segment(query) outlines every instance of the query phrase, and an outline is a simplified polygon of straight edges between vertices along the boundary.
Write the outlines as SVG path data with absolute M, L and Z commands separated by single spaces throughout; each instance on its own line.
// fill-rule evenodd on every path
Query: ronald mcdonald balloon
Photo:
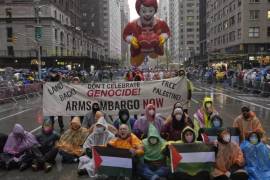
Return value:
M 157 13 L 158 5 L 157 0 L 136 0 L 136 10 L 140 17 L 132 22 L 128 23 L 123 32 L 123 37 L 126 42 L 131 44 L 131 65 L 136 67 L 140 66 L 143 62 L 145 57 L 149 56 L 152 58 L 156 58 L 164 54 L 164 44 L 170 36 L 170 30 L 166 22 L 159 19 L 155 17 L 156 11 Z

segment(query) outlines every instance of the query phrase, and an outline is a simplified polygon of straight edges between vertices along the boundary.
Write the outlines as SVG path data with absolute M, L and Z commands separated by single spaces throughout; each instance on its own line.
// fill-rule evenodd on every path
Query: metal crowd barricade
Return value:
M 42 83 L 38 82 L 36 83 L 24 85 L 17 85 L 9 87 L 1 87 L 0 90 L 0 103 L 4 103 L 9 101 L 11 100 L 16 101 L 16 99 L 23 98 L 29 98 L 30 95 L 40 95 L 38 94 L 42 93 Z

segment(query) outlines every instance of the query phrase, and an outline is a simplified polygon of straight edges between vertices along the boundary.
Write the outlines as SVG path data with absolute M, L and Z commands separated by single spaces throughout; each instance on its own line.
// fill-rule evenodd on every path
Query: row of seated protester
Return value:
M 172 108 L 172 113 L 167 119 L 161 118 L 153 104 L 148 104 L 144 115 L 137 120 L 131 117 L 128 110 L 119 110 L 119 118 L 112 123 L 106 113 L 101 112 L 97 103 L 93 104 L 92 111 L 85 116 L 81 122 L 81 117 L 73 117 L 70 123 L 70 127 L 60 136 L 54 131 L 53 119 L 45 117 L 42 127 L 42 131 L 36 136 L 27 131 L 19 124 L 15 124 L 13 130 L 8 136 L 1 134 L 0 143 L 0 168 L 8 170 L 18 168 L 22 171 L 32 166 L 34 171 L 43 170 L 48 173 L 55 163 L 55 159 L 58 153 L 62 158 L 62 163 L 78 163 L 78 176 L 87 175 L 91 177 L 98 177 L 102 175 L 107 175 L 109 179 L 115 178 L 110 174 L 100 174 L 97 167 L 101 166 L 122 169 L 126 168 L 121 163 L 124 158 L 119 158 L 119 161 L 101 160 L 106 156 L 114 154 L 105 150 L 109 154 L 98 156 L 97 147 L 121 149 L 127 150 L 132 160 L 132 166 L 124 164 L 132 169 L 132 176 L 136 179 L 157 180 L 161 178 L 180 180 L 206 180 L 210 179 L 221 180 L 265 180 L 270 179 L 270 150 L 266 144 L 267 138 L 259 120 L 254 113 L 247 107 L 242 107 L 242 112 L 234 121 L 232 128 L 223 128 L 223 121 L 214 108 L 213 99 L 206 97 L 201 108 L 194 114 L 193 121 L 182 108 L 180 103 L 176 103 Z M 125 176 L 124 169 L 118 176 Z M 124 157 L 124 154 L 118 153 L 117 156 Z

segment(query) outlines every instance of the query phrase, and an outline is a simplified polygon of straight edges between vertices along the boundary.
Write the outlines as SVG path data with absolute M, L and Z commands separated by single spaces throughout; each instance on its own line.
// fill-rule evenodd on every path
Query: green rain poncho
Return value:
M 155 161 L 164 160 L 165 157 L 164 156 L 162 153 L 162 149 L 163 147 L 166 143 L 166 141 L 162 138 L 161 137 L 159 133 L 153 124 L 150 124 L 149 127 L 148 133 L 148 137 L 143 140 L 144 150 L 144 160 L 149 161 Z M 155 137 L 159 139 L 158 143 L 155 145 L 151 145 L 149 142 L 149 138 L 152 138 L 150 137 Z

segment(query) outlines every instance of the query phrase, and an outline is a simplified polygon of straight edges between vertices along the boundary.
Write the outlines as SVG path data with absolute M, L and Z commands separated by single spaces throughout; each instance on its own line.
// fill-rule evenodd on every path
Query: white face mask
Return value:
M 179 114 L 178 113 L 175 117 L 177 121 L 180 121 L 181 120 L 183 115 Z
M 230 135 L 226 135 L 223 137 L 223 141 L 228 142 L 226 143 L 230 142 Z
M 152 116 L 156 115 L 155 114 L 155 111 L 153 109 L 149 111 L 149 115 Z
M 96 127 L 95 131 L 98 133 L 102 133 L 106 130 L 102 127 Z
M 143 21 L 148 22 L 152 20 L 156 12 L 155 13 L 155 8 L 153 7 L 147 7 L 143 5 L 141 5 L 141 8 L 139 13 L 140 15 L 143 19 Z

